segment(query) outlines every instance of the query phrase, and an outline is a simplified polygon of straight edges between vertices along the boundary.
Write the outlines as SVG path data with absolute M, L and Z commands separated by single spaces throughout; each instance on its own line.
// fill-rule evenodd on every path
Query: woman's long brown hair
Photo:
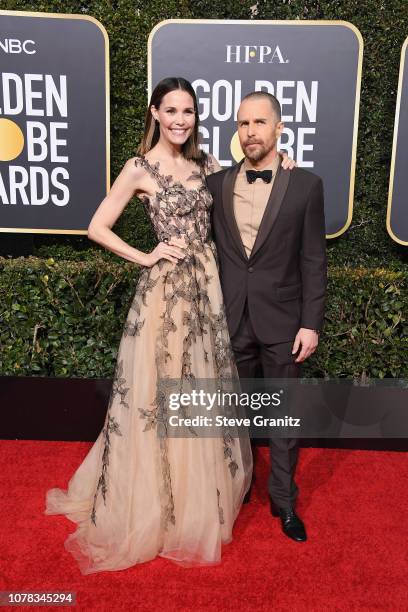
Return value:
M 166 94 L 176 90 L 182 90 L 187 92 L 192 98 L 194 103 L 195 119 L 195 124 L 192 133 L 182 147 L 182 154 L 187 160 L 192 160 L 201 165 L 203 164 L 206 158 L 205 154 L 199 147 L 198 116 L 199 118 L 197 99 L 193 88 L 190 82 L 181 77 L 171 77 L 161 80 L 155 87 L 151 97 L 145 119 L 145 127 L 142 141 L 137 151 L 139 154 L 144 155 L 156 145 L 160 137 L 160 128 L 159 123 L 154 120 L 151 111 L 151 107 L 159 108 L 163 98 Z

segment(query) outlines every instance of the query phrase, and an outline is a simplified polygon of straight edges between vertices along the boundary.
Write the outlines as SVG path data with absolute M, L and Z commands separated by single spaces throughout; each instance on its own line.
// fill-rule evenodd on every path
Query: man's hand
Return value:
M 294 345 L 293 344 L 292 354 L 296 354 L 300 347 L 301 351 L 295 361 L 296 364 L 302 362 L 310 356 L 316 349 L 318 345 L 318 334 L 313 330 L 305 328 L 300 328 L 295 338 Z
M 296 167 L 297 167 L 297 163 L 291 158 L 288 157 L 288 155 L 286 151 L 278 151 L 282 158 L 282 162 L 281 165 L 284 169 L 288 169 L 291 170 Z

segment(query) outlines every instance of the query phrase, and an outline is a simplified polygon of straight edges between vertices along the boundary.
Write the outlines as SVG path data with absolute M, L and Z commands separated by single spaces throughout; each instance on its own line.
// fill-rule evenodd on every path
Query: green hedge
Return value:
M 406 0 L 240 0 L 142 0 L 96 0 L 88 2 L 69 0 L 40 1 L 2 0 L 0 7 L 6 9 L 85 14 L 94 16 L 106 27 L 110 41 L 112 179 L 116 177 L 124 163 L 133 154 L 142 134 L 144 112 L 147 104 L 147 39 L 152 28 L 160 21 L 171 18 L 264 19 L 340 19 L 352 22 L 360 31 L 364 40 L 364 54 L 357 162 L 354 217 L 352 225 L 346 233 L 329 243 L 329 260 L 334 264 L 397 267 L 407 263 L 408 249 L 395 244 L 386 232 L 385 221 L 393 128 L 401 46 L 408 33 L 408 13 Z M 35 235 L 34 240 L 36 256 L 60 259 L 93 258 L 101 250 L 82 237 Z M 125 211 L 115 228 L 122 238 L 143 249 L 153 243 L 150 227 L 139 206 L 134 201 Z
M 138 267 L 130 263 L 116 264 L 102 259 L 91 262 L 61 262 L 30 257 L 11 260 L 0 258 L 1 283 L 0 290 L 0 370 L 3 375 L 25 375 L 79 377 L 112 377 L 119 342 L 138 276 Z M 408 300 L 408 274 L 383 270 L 352 269 L 344 267 L 330 270 L 325 328 L 319 349 L 306 368 L 306 375 L 363 378 L 370 377 L 408 377 L 407 351 L 408 347 L 408 323 L 406 317 L 406 304 Z

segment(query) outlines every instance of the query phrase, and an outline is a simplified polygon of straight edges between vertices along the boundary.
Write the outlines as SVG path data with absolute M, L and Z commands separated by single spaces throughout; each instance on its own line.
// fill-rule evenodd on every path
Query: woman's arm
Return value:
M 112 186 L 109 193 L 102 201 L 92 218 L 88 227 L 88 238 L 127 260 L 145 266 L 151 266 L 162 258 L 174 262 L 185 257 L 183 251 L 179 248 L 170 244 L 161 243 L 150 253 L 145 253 L 129 245 L 116 234 L 111 229 L 118 219 L 129 202 L 137 193 L 144 191 L 145 173 L 143 168 L 135 164 L 135 158 L 131 158 L 125 164 Z
M 281 165 L 284 169 L 288 169 L 291 170 L 296 167 L 297 167 L 297 163 L 292 158 L 288 157 L 288 156 L 287 152 L 282 150 L 283 151 L 278 151 L 279 155 L 280 155 L 282 160 Z

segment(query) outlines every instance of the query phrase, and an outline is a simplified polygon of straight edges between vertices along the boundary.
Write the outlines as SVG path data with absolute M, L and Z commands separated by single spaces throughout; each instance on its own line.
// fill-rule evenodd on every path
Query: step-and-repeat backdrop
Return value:
M 387 229 L 392 238 L 397 242 L 403 245 L 408 245 L 408 56 L 408 37 L 402 47 L 398 90 L 394 128 L 394 135 L 391 166 L 387 218 Z
M 109 167 L 109 94 L 108 37 L 102 25 L 89 16 L 0 11 L 0 225 L 3 232 L 28 232 L 84 234 L 95 210 L 110 188 Z
M 192 82 L 198 98 L 204 149 L 215 155 L 223 166 L 230 166 L 242 156 L 236 132 L 237 111 L 242 97 L 253 90 L 264 90 L 276 95 L 282 106 L 282 118 L 285 128 L 278 147 L 297 160 L 298 165 L 317 173 L 324 179 L 327 236 L 332 237 L 340 235 L 350 224 L 352 215 L 363 44 L 359 31 L 350 23 L 331 21 L 258 21 L 170 20 L 160 24 L 152 31 L 149 41 L 149 91 L 165 76 L 183 76 Z
M 339 21 L 265 21 L 169 20 L 158 24 L 152 31 L 148 43 L 148 94 L 163 77 L 182 76 L 191 81 L 198 98 L 203 149 L 213 154 L 225 168 L 242 158 L 236 130 L 237 111 L 242 97 L 254 90 L 271 92 L 280 100 L 285 128 L 279 144 L 299 165 L 321 176 L 324 180 L 327 236 L 333 238 L 343 233 L 352 221 L 363 43 L 360 33 L 351 23 Z M 110 188 L 109 97 L 109 49 L 107 33 L 97 20 L 89 16 L 0 10 L 0 231 L 85 234 L 91 217 Z M 402 48 L 386 221 L 391 238 L 408 246 L 408 82 L 407 39 Z

